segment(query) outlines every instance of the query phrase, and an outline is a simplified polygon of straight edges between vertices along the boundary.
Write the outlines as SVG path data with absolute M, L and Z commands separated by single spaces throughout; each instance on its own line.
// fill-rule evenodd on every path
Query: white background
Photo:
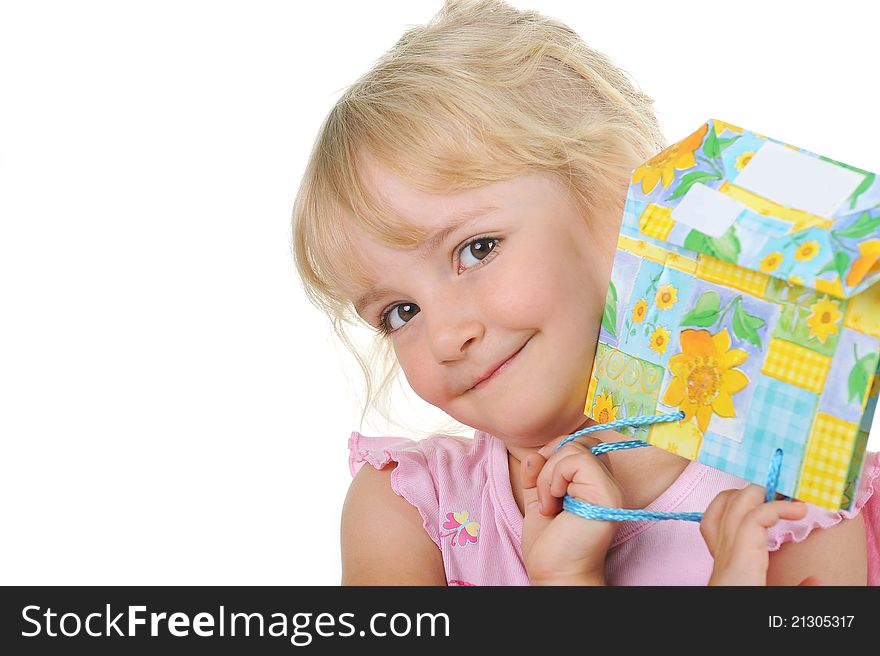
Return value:
M 338 522 L 349 479 L 346 443 L 352 429 L 381 435 L 382 425 L 358 427 L 360 378 L 349 355 L 332 341 L 326 320 L 307 302 L 295 274 L 289 244 L 291 207 L 319 123 L 341 93 L 410 26 L 428 21 L 441 1 L 358 2 L 152 2 L 5 2 L 0 5 L 0 500 L 0 584 L 336 584 L 339 580 Z M 656 102 L 667 139 L 677 141 L 712 116 L 866 169 L 880 172 L 878 56 L 876 35 L 880 6 L 872 2 L 594 2 L 533 0 L 512 2 L 561 19 L 627 71 Z M 868 448 L 880 449 L 877 421 Z

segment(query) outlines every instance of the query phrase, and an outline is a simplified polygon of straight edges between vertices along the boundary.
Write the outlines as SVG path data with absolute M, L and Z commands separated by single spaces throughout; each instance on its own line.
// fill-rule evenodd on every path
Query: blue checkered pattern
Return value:
M 748 417 L 741 444 L 708 431 L 704 436 L 698 461 L 762 486 L 766 485 L 769 465 L 776 449 L 783 448 L 783 458 L 777 491 L 788 497 L 794 496 L 807 440 L 818 401 L 816 394 L 777 380 L 759 376 L 748 413 Z

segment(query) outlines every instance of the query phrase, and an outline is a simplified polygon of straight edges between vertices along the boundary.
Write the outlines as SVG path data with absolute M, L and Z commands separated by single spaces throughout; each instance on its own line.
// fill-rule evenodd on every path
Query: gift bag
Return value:
M 880 387 L 880 185 L 876 175 L 718 120 L 710 120 L 691 135 L 659 153 L 632 173 L 584 413 L 599 423 L 636 416 L 684 412 L 684 420 L 617 430 L 661 448 L 764 486 L 774 451 L 783 449 L 778 493 L 831 509 L 851 509 Z

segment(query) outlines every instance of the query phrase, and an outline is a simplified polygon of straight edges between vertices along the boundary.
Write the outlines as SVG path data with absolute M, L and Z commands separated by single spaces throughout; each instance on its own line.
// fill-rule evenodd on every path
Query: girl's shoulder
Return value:
M 369 464 L 380 470 L 392 461 L 402 464 L 398 456 L 408 461 L 414 461 L 427 465 L 436 465 L 439 458 L 453 458 L 457 460 L 478 460 L 486 456 L 494 438 L 481 431 L 475 431 L 474 438 L 441 434 L 434 434 L 418 440 L 396 436 L 368 436 L 353 430 L 348 442 L 350 471 L 353 476 L 365 464 Z
M 868 547 L 877 550 L 880 546 L 877 541 L 880 530 L 880 452 L 865 452 L 863 468 L 857 484 L 853 503 L 850 509 L 837 511 L 822 508 L 813 504 L 807 503 L 808 511 L 804 518 L 796 521 L 782 520 L 768 530 L 768 546 L 771 551 L 777 550 L 786 542 L 801 542 L 816 528 L 827 528 L 862 514 L 868 531 Z M 880 556 L 880 551 L 875 555 Z
M 424 529 L 435 543 L 440 546 L 439 524 L 437 520 L 441 512 L 441 504 L 469 493 L 484 475 L 491 456 L 498 448 L 495 438 L 481 431 L 476 431 L 473 438 L 437 434 L 418 440 L 395 436 L 368 436 L 353 430 L 348 443 L 350 472 L 354 477 L 366 463 L 379 471 L 392 463 L 396 464 L 390 476 L 390 485 L 395 494 L 405 499 L 418 510 L 422 517 Z
M 351 472 L 357 475 L 381 473 L 386 489 L 375 496 L 378 503 L 390 484 L 391 490 L 415 507 L 420 515 L 422 527 L 441 554 L 444 574 L 449 585 L 528 585 L 528 579 L 520 552 L 522 519 L 510 486 L 507 449 L 501 440 L 477 429 L 473 438 L 445 435 L 434 435 L 418 440 L 400 437 L 369 437 L 353 431 L 349 443 Z M 409 513 L 405 521 L 411 526 L 420 520 L 411 509 L 403 508 Z
M 368 467 L 362 469 L 354 476 L 343 504 L 340 529 L 343 585 L 442 585 L 446 582 L 442 559 L 437 543 L 426 529 L 430 524 L 423 508 L 416 507 L 394 487 L 400 487 L 390 482 L 397 470 L 383 467 Z
M 782 520 L 768 529 L 768 550 L 775 551 L 788 542 L 802 542 L 814 530 L 833 526 L 844 520 L 851 519 L 862 513 L 867 525 L 880 532 L 880 454 L 870 451 L 865 453 L 862 471 L 857 484 L 853 503 L 850 510 L 832 511 L 807 502 L 808 511 L 805 517 L 799 520 Z M 746 487 L 748 481 L 703 465 L 697 465 L 701 470 L 700 484 L 694 489 L 691 501 L 696 504 L 695 510 L 703 509 L 722 490 Z

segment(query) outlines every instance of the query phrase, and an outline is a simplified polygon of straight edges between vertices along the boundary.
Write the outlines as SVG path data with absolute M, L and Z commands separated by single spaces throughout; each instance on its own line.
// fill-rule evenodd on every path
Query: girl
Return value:
M 622 72 L 560 22 L 495 1 L 449 2 L 428 25 L 407 31 L 392 50 L 342 95 L 322 126 L 297 197 L 293 218 L 296 262 L 309 298 L 332 317 L 335 329 L 348 345 L 342 324 L 358 317 L 372 326 L 393 353 L 415 394 L 476 431 L 473 439 L 435 434 L 421 441 L 352 434 L 349 446 L 353 481 L 342 513 L 343 584 L 515 585 L 520 584 L 866 584 L 880 568 L 874 532 L 880 512 L 878 454 L 868 453 L 853 511 L 837 513 L 790 501 L 763 502 L 763 488 L 653 447 L 593 456 L 589 446 L 628 439 L 607 429 L 555 448 L 569 434 L 594 423 L 582 414 L 630 172 L 665 146 L 649 97 L 634 88 Z M 561 510 L 565 493 L 600 506 L 706 512 L 702 522 L 608 522 L 587 520 Z

